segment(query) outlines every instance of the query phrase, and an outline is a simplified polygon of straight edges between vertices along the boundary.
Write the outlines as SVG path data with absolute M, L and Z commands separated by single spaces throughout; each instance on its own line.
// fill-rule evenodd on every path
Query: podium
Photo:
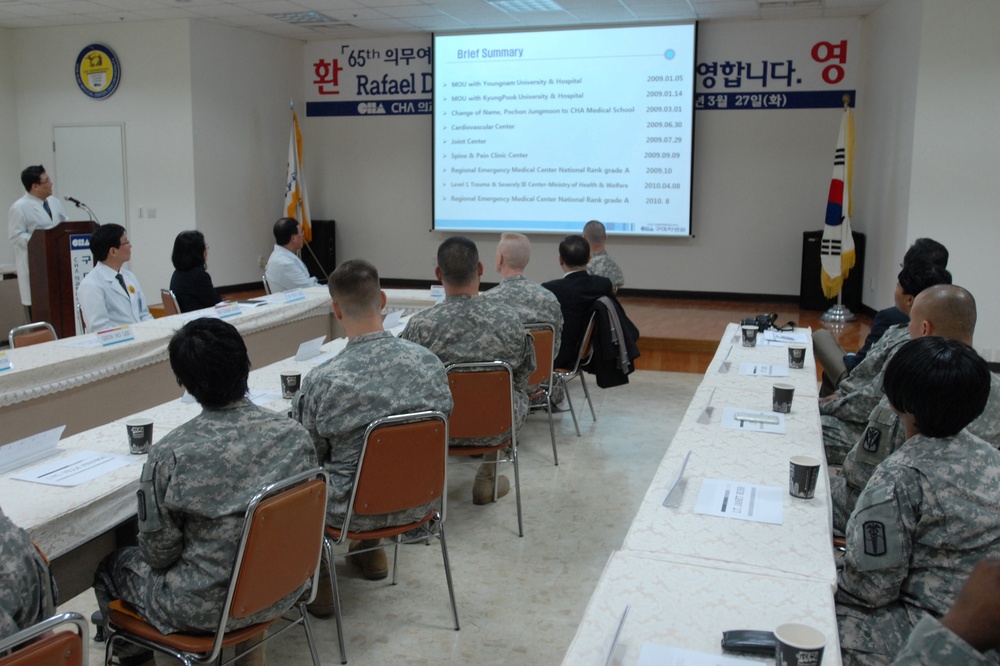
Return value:
M 87 244 L 88 267 L 92 267 L 92 259 L 89 253 L 89 236 L 98 226 L 94 221 L 64 221 L 51 229 L 34 231 L 28 243 L 28 257 L 32 305 L 32 318 L 36 321 L 46 321 L 52 324 L 60 338 L 76 335 L 76 310 L 75 289 L 83 275 L 74 276 L 74 268 L 71 256 L 73 249 L 71 242 L 73 236 L 88 235 Z

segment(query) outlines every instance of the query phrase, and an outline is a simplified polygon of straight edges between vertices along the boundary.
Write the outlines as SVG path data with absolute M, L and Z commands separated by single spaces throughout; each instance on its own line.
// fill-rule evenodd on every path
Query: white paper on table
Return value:
M 36 462 L 42 459 L 56 454 L 58 443 L 66 427 L 62 425 L 52 429 L 23 438 L 0 447 L 0 474 Z
M 781 365 L 761 363 L 756 363 L 748 361 L 740 362 L 738 373 L 739 375 L 773 377 L 785 377 L 789 376 L 789 369 L 787 365 Z
M 76 336 L 60 340 L 57 344 L 63 347 L 76 347 L 80 348 L 101 347 L 102 345 L 100 340 L 95 334 L 88 334 L 86 335 Z
M 67 487 L 76 486 L 133 463 L 144 461 L 145 457 L 107 453 L 94 451 L 78 451 L 33 467 L 19 474 L 15 474 L 12 478 L 35 483 Z
M 262 407 L 274 401 L 282 398 L 281 392 L 269 391 L 258 391 L 250 390 L 247 397 L 256 405 Z
M 648 642 L 643 642 L 641 649 L 637 666 L 746 666 L 750 664 L 757 664 L 762 665 L 766 663 L 755 659 L 739 658 L 722 655 L 716 655 L 679 648 L 666 646 Z
M 390 330 L 399 325 L 401 319 L 404 311 L 403 309 L 397 309 L 387 314 L 383 321 L 383 328 L 386 330 Z
M 766 330 L 764 333 L 764 339 L 770 342 L 774 342 L 782 344 L 808 344 L 809 337 L 807 333 L 801 332 L 790 332 L 774 330 Z
M 710 479 L 706 478 L 703 482 L 695 507 L 696 513 L 748 521 L 768 523 L 781 525 L 783 516 L 783 503 L 785 488 L 761 485 L 729 480 Z
M 320 354 L 320 349 L 326 338 L 324 334 L 323 336 L 309 340 L 300 344 L 294 358 L 297 361 L 304 361 L 314 357 Z
M 731 407 L 725 407 L 721 419 L 721 428 L 734 429 L 753 432 L 761 432 L 777 434 L 786 434 L 786 428 L 785 415 L 777 412 L 748 409 L 742 409 Z M 759 423 L 736 419 L 736 415 L 761 416 L 778 419 L 778 423 Z

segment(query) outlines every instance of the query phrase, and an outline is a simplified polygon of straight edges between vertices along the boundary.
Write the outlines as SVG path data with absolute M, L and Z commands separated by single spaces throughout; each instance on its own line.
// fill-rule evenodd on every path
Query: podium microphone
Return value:
M 93 212 L 86 204 L 75 198 L 67 195 L 63 197 L 64 199 L 76 205 L 76 207 L 84 209 L 88 214 L 91 220 L 99 223 L 96 218 Z

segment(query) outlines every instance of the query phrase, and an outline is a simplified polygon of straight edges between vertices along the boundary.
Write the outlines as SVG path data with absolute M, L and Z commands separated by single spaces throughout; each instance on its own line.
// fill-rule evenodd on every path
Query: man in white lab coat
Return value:
M 146 299 L 136 277 L 121 266 L 130 259 L 132 246 L 123 227 L 116 224 L 106 224 L 98 227 L 91 236 L 90 247 L 96 265 L 81 281 L 78 291 L 78 298 L 88 333 L 99 331 L 152 319 Z
M 9 238 L 14 248 L 20 295 L 27 319 L 31 322 L 31 295 L 27 245 L 32 233 L 37 229 L 42 230 L 54 227 L 68 218 L 58 198 L 54 196 L 52 182 L 42 165 L 28 167 L 21 172 L 21 179 L 27 193 L 10 206 L 8 217 Z
M 293 218 L 280 218 L 275 224 L 273 229 L 275 244 L 265 268 L 265 276 L 272 294 L 293 289 L 310 287 L 318 284 L 317 278 L 310 275 L 303 261 L 296 254 L 305 244 L 302 225 Z

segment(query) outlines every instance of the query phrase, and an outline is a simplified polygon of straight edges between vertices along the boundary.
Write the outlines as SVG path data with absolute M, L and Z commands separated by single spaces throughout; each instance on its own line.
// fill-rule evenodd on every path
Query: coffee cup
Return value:
M 292 399 L 300 387 L 301 373 L 292 371 L 287 371 L 285 372 L 281 372 L 281 383 L 282 397 L 285 399 Z
M 811 456 L 798 455 L 790 457 L 789 466 L 789 493 L 794 497 L 805 499 L 810 499 L 814 497 L 819 473 L 821 466 L 821 461 Z
M 774 631 L 776 641 L 775 656 L 775 666 L 817 666 L 821 664 L 827 636 L 821 631 L 805 624 L 795 623 L 786 623 L 777 627 Z
M 127 434 L 129 443 L 129 449 L 131 454 L 142 455 L 148 453 L 152 444 L 153 426 L 153 421 L 148 418 L 134 418 L 126 421 Z
M 801 369 L 804 367 L 806 351 L 806 345 L 791 344 L 787 346 L 788 354 L 788 366 L 792 369 Z
M 745 325 L 741 327 L 742 333 L 742 345 L 745 347 L 755 347 L 759 328 L 755 325 Z
M 772 410 L 779 413 L 790 413 L 794 391 L 794 386 L 789 384 L 779 383 L 773 385 L 772 404 Z

